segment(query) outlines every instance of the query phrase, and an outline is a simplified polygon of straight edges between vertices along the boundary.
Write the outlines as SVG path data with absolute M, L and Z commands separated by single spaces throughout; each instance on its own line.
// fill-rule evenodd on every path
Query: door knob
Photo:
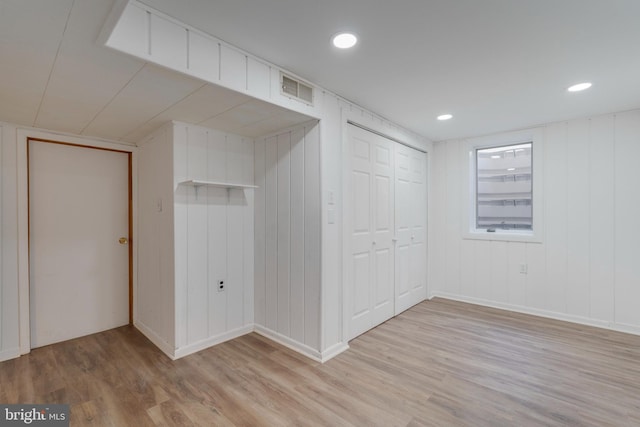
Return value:
M 122 237 L 120 238 L 119 239 L 119 243 L 122 245 L 127 244 L 128 240 L 126 237 Z

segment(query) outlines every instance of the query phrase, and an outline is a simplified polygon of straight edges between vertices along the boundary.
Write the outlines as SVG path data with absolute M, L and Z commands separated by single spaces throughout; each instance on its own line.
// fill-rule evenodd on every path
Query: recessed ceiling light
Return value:
M 451 119 L 453 116 L 450 114 L 445 114 L 438 116 L 437 119 L 438 120 L 442 121 Z
M 576 92 L 588 89 L 589 88 L 592 86 L 592 83 L 588 82 L 584 82 L 584 83 L 575 84 L 575 85 L 569 87 L 567 90 L 571 92 Z
M 332 41 L 333 45 L 338 48 L 343 49 L 347 49 L 353 47 L 357 42 L 357 37 L 353 33 L 340 33 L 333 36 Z

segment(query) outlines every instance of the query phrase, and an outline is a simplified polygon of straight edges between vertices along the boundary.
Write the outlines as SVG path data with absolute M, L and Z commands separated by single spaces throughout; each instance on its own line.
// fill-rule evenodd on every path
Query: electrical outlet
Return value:
M 520 264 L 519 266 L 519 270 L 520 274 L 527 274 L 528 272 L 528 265 L 526 264 Z
M 219 280 L 218 285 L 218 291 L 221 292 L 225 290 L 225 287 L 224 280 Z

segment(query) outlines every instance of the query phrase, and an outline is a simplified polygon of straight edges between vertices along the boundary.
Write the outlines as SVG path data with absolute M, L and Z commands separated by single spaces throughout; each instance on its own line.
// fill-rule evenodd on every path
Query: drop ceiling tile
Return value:
M 257 122 L 263 121 L 271 117 L 280 113 L 280 107 L 258 100 L 252 100 L 252 101 L 239 105 L 205 121 L 199 124 L 204 126 L 227 131 L 238 131 L 244 127 Z
M 86 0 L 74 3 L 61 47 L 35 123 L 39 127 L 79 134 L 129 81 L 144 64 L 144 62 L 96 44 L 98 33 L 111 8 L 111 3 L 100 0 Z
M 73 2 L 69 0 L 62 0 L 54 2 L 46 0 L 25 2 L 21 0 L 3 0 L 0 4 L 0 58 L 4 58 L 0 62 L 0 120 L 28 125 L 33 124 L 63 32 L 68 15 Z
M 121 139 L 149 121 L 154 117 L 191 94 L 204 84 L 200 81 L 148 63 L 124 88 L 106 108 L 83 130 L 82 134 L 99 136 L 104 138 Z
M 175 120 L 193 124 L 197 124 L 246 102 L 252 100 L 248 96 L 219 86 L 207 84 L 187 97 L 181 100 L 156 116 L 129 134 L 124 137 L 129 141 L 138 141 L 168 121 Z

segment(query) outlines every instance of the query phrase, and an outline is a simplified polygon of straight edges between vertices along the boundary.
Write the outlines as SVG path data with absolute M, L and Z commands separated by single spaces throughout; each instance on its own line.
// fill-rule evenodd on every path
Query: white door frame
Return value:
M 18 223 L 18 290 L 20 354 L 27 354 L 31 351 L 30 324 L 29 239 L 29 208 L 28 165 L 28 143 L 30 139 L 55 143 L 87 147 L 128 153 L 130 165 L 130 260 L 129 271 L 132 294 L 129 298 L 136 303 L 137 280 L 137 249 L 131 247 L 136 237 L 137 209 L 136 203 L 137 197 L 137 147 L 124 143 L 117 143 L 62 134 L 58 134 L 26 129 L 17 129 L 17 195 L 18 207 L 17 211 Z M 134 303 L 130 313 L 132 324 L 136 321 L 136 311 Z
M 348 254 L 345 249 L 349 247 L 349 234 L 344 227 L 346 216 L 351 214 L 346 208 L 348 204 L 348 197 L 346 185 L 346 177 L 350 170 L 350 160 L 348 156 L 348 147 L 349 141 L 348 126 L 354 125 L 382 136 L 393 141 L 426 153 L 427 161 L 426 179 L 427 215 L 427 258 L 425 262 L 427 266 L 427 299 L 429 295 L 429 285 L 430 269 L 428 263 L 430 242 L 432 242 L 429 217 L 431 209 L 430 196 L 430 147 L 428 142 L 402 132 L 396 127 L 392 127 L 382 119 L 367 115 L 362 112 L 342 108 L 342 127 L 341 131 L 342 149 L 342 208 L 343 216 L 341 233 L 342 237 L 341 277 L 342 281 L 342 343 L 348 346 L 349 328 L 348 322 L 349 316 L 349 294 L 347 284 L 347 271 L 346 266 Z

